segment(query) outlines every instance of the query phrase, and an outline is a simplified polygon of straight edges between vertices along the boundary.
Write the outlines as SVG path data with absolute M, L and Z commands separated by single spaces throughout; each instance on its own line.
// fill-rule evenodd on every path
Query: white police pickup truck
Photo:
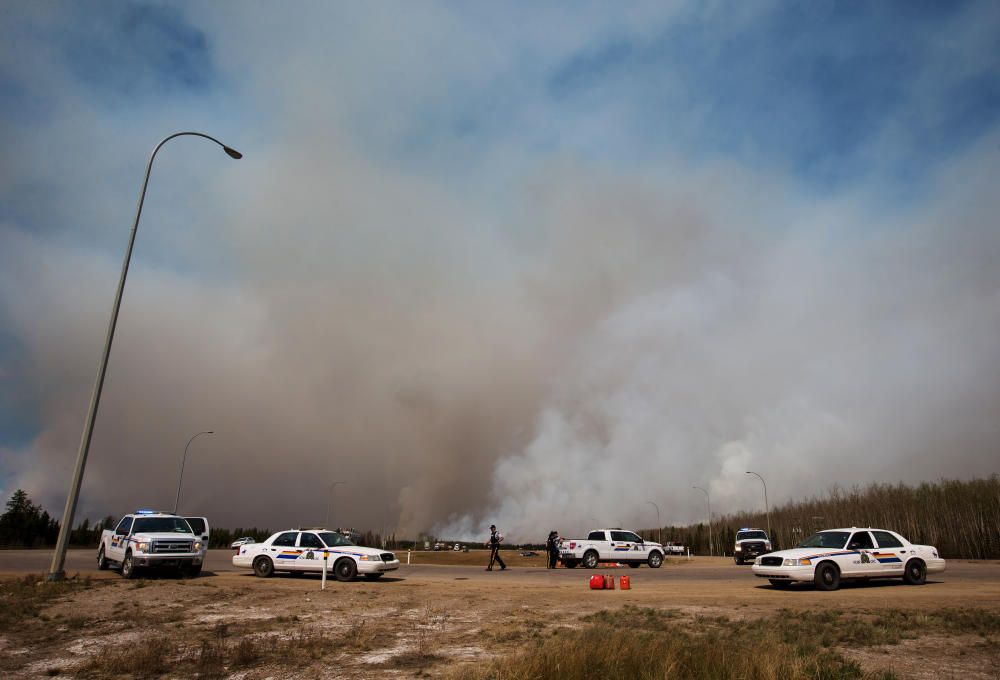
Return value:
M 232 560 L 233 566 L 252 569 L 258 577 L 270 577 L 277 571 L 289 572 L 296 576 L 305 573 L 322 573 L 325 568 L 328 572 L 332 571 L 338 581 L 352 581 L 358 573 L 370 580 L 376 580 L 386 572 L 398 569 L 400 563 L 393 553 L 356 545 L 343 534 L 323 529 L 298 530 L 294 529 L 275 533 L 262 543 L 254 543 L 239 546 Z
M 795 548 L 766 554 L 756 558 L 752 571 L 758 577 L 767 578 L 775 588 L 784 588 L 796 582 L 813 582 L 818 590 L 835 591 L 843 579 L 901 578 L 908 584 L 919 585 L 925 583 L 927 573 L 939 573 L 945 571 L 945 562 L 933 546 L 912 544 L 896 532 L 881 529 L 854 527 L 822 531 L 811 536 Z
M 658 543 L 645 541 L 635 533 L 616 528 L 589 531 L 587 539 L 561 539 L 559 546 L 561 563 L 568 568 L 574 568 L 580 564 L 589 569 L 595 568 L 601 563 L 624 563 L 636 569 L 644 563 L 653 568 L 659 568 L 662 564 L 665 549 Z
M 103 530 L 97 557 L 98 570 L 107 570 L 112 563 L 119 565 L 123 577 L 127 579 L 135 578 L 140 567 L 159 568 L 167 567 L 181 569 L 191 576 L 197 576 L 202 569 L 205 547 L 200 538 L 194 534 L 186 518 L 169 513 L 150 510 L 140 510 L 122 518 L 114 530 Z

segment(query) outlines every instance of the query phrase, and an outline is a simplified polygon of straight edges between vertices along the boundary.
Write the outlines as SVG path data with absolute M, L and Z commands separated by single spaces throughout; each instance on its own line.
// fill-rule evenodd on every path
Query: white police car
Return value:
M 934 547 L 912 544 L 896 532 L 881 529 L 853 527 L 822 531 L 811 536 L 793 549 L 766 554 L 757 558 L 751 570 L 756 576 L 768 579 L 773 586 L 782 588 L 796 582 L 813 582 L 818 589 L 826 591 L 837 590 L 842 579 L 901 578 L 907 583 L 917 585 L 925 583 L 927 573 L 939 573 L 945 571 L 945 562 Z
M 312 529 L 306 530 L 292 529 L 273 534 L 265 542 L 242 545 L 232 559 L 233 566 L 252 569 L 258 577 L 268 577 L 279 571 L 295 574 L 310 573 L 322 573 L 325 568 L 341 581 L 351 581 L 358 573 L 371 580 L 379 579 L 385 572 L 399 569 L 399 562 L 393 553 L 354 545 L 345 535 L 324 529 Z

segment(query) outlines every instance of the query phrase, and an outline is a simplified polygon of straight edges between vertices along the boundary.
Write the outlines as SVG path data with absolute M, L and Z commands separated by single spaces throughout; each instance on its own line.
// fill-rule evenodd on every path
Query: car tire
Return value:
M 647 561 L 650 567 L 655 569 L 660 568 L 663 562 L 663 556 L 659 551 L 654 551 L 649 554 Z
M 102 544 L 99 550 L 97 557 L 97 566 L 98 570 L 103 571 L 109 569 L 109 563 L 105 556 L 104 548 Z
M 628 565 L 631 568 L 639 568 L 642 564 L 638 562 L 629 562 Z
M 368 574 L 363 575 L 367 580 L 374 581 L 380 579 L 383 575 L 383 573 L 372 573 Z
M 814 582 L 817 589 L 823 591 L 834 591 L 838 589 L 840 584 L 840 574 L 839 570 L 835 564 L 831 562 L 824 562 L 817 566 L 814 576 Z
M 197 578 L 200 574 L 203 567 L 202 563 L 197 565 L 190 565 L 186 566 L 183 570 L 184 575 L 190 578 Z
M 739 557 L 735 556 L 734 557 L 734 561 L 736 565 L 738 565 L 742 566 L 744 563 L 743 559 Z
M 124 579 L 134 579 L 136 576 L 136 569 L 133 560 L 132 554 L 129 550 L 126 554 L 123 559 L 121 567 L 121 574 Z
M 577 565 L 577 561 L 575 560 L 564 560 L 562 563 L 565 568 L 572 569 L 576 567 Z
M 769 579 L 769 583 L 776 589 L 786 589 L 791 586 L 791 582 L 787 580 L 777 579 Z
M 335 578 L 339 581 L 347 582 L 353 580 L 357 573 L 357 568 L 355 563 L 352 559 L 344 557 L 337 561 L 334 566 L 334 572 Z
M 597 552 L 593 550 L 589 550 L 584 554 L 583 559 L 583 566 L 588 569 L 594 569 L 598 566 L 599 560 L 599 556 Z
M 922 585 L 926 583 L 926 565 L 921 559 L 913 559 L 906 563 L 904 570 L 903 578 L 904 582 L 910 585 Z
M 274 565 L 270 558 L 265 556 L 258 556 L 252 563 L 254 574 L 259 577 L 266 578 L 273 576 L 274 572 Z

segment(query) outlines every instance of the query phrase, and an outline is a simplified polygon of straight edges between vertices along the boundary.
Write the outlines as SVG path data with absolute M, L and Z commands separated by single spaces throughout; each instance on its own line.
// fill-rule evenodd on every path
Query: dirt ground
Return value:
M 481 553 L 420 554 L 411 566 L 405 566 L 379 582 L 330 582 L 320 591 L 320 578 L 280 576 L 263 580 L 237 570 L 207 572 L 198 578 L 185 580 L 163 576 L 124 581 L 114 571 L 85 573 L 94 583 L 48 602 L 4 629 L 0 638 L 0 675 L 7 677 L 136 676 L 265 678 L 274 677 L 443 677 L 462 664 L 474 664 L 495 655 L 512 653 L 558 629 L 581 627 L 584 615 L 631 606 L 675 611 L 674 626 L 692 625 L 701 617 L 722 617 L 751 623 L 765 617 L 828 608 L 849 612 L 892 612 L 917 617 L 924 611 L 961 610 L 1000 614 L 1000 563 L 950 563 L 948 572 L 924 586 L 914 587 L 891 581 L 849 585 L 834 593 L 818 592 L 808 587 L 779 592 L 722 558 L 670 561 L 661 569 L 602 568 L 598 572 L 630 576 L 632 590 L 592 591 L 587 588 L 588 570 L 550 570 L 530 565 L 535 558 L 513 558 L 507 572 L 484 572 Z M 887 645 L 848 646 L 837 650 L 860 663 L 866 671 L 891 670 L 901 677 L 1000 678 L 999 631 L 932 631 Z M 162 640 L 159 655 L 135 673 L 136 654 L 152 639 Z M 1 579 L 25 579 L 24 575 L 7 568 Z

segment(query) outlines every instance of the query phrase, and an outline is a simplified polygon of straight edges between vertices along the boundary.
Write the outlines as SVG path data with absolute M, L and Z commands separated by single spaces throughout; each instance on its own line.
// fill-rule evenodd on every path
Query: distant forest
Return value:
M 5 511 L 0 517 L 0 548 L 41 548 L 55 545 L 61 524 L 45 510 L 31 501 L 26 492 L 18 489 L 7 502 Z M 103 530 L 113 528 L 119 520 L 113 516 L 108 516 L 91 524 L 89 519 L 84 519 L 70 533 L 69 544 L 74 547 L 97 547 Z M 209 542 L 210 548 L 229 548 L 233 541 L 242 537 L 252 537 L 256 541 L 263 541 L 273 533 L 270 529 L 253 527 L 231 529 L 212 527 Z M 383 537 L 370 531 L 352 535 L 358 545 L 381 546 Z M 395 536 L 389 536 L 386 543 L 395 544 Z
M 824 496 L 784 504 L 771 509 L 770 520 L 774 549 L 791 548 L 817 530 L 852 526 L 885 528 L 898 532 L 913 543 L 934 545 L 945 559 L 1000 559 L 1000 477 L 994 475 L 988 478 L 963 481 L 949 480 L 922 483 L 916 486 L 879 484 L 843 489 L 835 486 Z M 762 511 L 712 516 L 712 537 L 715 555 L 733 555 L 736 531 L 743 527 L 768 528 L 767 515 Z M 692 553 L 709 554 L 709 535 L 707 523 L 694 525 L 662 527 L 662 539 L 691 547 Z M 645 529 L 640 532 L 645 539 L 657 541 L 657 529 Z

